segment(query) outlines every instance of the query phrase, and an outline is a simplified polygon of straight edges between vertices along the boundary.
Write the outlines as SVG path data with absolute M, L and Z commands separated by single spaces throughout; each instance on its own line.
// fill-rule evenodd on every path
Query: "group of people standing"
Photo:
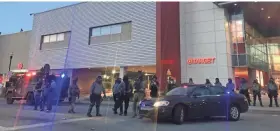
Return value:
M 119 78 L 115 81 L 115 83 L 113 87 L 113 96 L 115 104 L 112 110 L 113 110 L 114 114 L 118 114 L 117 110 L 119 109 L 120 110 L 119 115 L 123 115 L 127 116 L 127 111 L 129 106 L 129 102 L 132 97 L 133 103 L 133 118 L 137 117 L 138 104 L 141 100 L 145 99 L 145 92 L 147 88 L 146 83 L 143 76 L 140 71 L 140 73 L 135 82 L 133 83 L 135 84 L 131 84 L 127 75 L 124 76 L 123 79 Z M 148 96 L 154 97 L 158 97 L 158 86 L 159 84 L 156 76 L 153 76 L 152 80 L 150 83 L 150 95 Z M 124 108 L 123 106 L 124 103 Z
M 279 107 L 278 100 L 278 87 L 273 78 L 270 78 L 269 82 L 267 86 L 267 93 L 270 100 L 269 107 L 272 107 L 273 100 L 274 98 L 275 106 L 278 107 Z M 261 106 L 263 107 L 262 99 L 261 98 L 261 94 L 262 88 L 257 79 L 253 81 L 251 91 L 252 89 L 253 97 L 253 106 L 256 106 L 256 99 L 258 98 L 260 105 Z M 244 78 L 243 79 L 242 77 L 241 82 L 239 89 L 239 93 L 244 95 L 247 99 L 248 100 L 248 104 L 251 105 L 250 93 L 249 92 L 250 89 L 248 85 L 248 81 Z M 236 90 L 235 86 L 236 87 L 231 78 L 229 78 L 227 83 L 225 87 L 228 89 L 232 91 L 234 91 Z M 208 86 L 222 86 L 221 82 L 220 82 L 219 78 L 216 78 L 215 81 L 214 85 L 211 83 L 209 79 L 206 79 L 205 85 Z M 194 83 L 191 77 L 189 80 L 189 84 L 194 84 Z
M 42 76 L 38 78 L 38 82 L 35 87 L 34 94 L 34 98 L 35 102 L 34 106 L 34 110 L 38 110 L 38 107 L 40 107 L 40 110 L 43 111 L 45 110 L 45 106 L 48 108 L 46 108 L 47 110 L 45 111 L 50 112 L 52 110 L 53 98 L 55 94 L 56 82 L 56 77 L 53 75 L 49 75 L 49 72 L 42 73 L 43 71 L 41 73 Z

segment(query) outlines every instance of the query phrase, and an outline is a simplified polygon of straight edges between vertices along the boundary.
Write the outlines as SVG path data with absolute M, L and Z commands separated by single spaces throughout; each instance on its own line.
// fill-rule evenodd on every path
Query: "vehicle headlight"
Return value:
M 156 107 L 164 106 L 168 106 L 169 104 L 169 102 L 167 101 L 158 101 L 156 102 L 155 102 L 153 106 Z

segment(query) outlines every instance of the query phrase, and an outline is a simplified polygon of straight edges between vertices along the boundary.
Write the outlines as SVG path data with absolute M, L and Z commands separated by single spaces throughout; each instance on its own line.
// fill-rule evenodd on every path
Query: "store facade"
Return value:
M 215 78 L 219 78 L 222 84 L 226 85 L 228 77 L 237 82 L 238 78 L 246 78 L 249 82 L 257 78 L 264 85 L 267 81 L 269 72 L 268 65 L 269 62 L 267 53 L 265 53 L 266 46 L 262 44 L 251 46 L 249 42 L 251 38 L 247 35 L 250 29 L 254 30 L 244 19 L 244 14 L 241 9 L 236 10 L 231 8 L 236 5 L 232 2 L 230 6 L 221 6 L 217 3 L 209 2 L 153 2 L 107 3 L 97 2 L 87 3 L 85 2 L 44 12 L 34 14 L 32 42 L 31 43 L 29 57 L 29 69 L 34 70 L 38 69 L 47 62 L 58 72 L 66 71 L 72 77 L 79 77 L 82 92 L 88 93 L 90 85 L 94 80 L 97 75 L 102 75 L 110 89 L 114 82 L 114 78 L 128 74 L 133 78 L 138 70 L 142 70 L 146 75 L 146 79 L 150 78 L 149 76 L 156 74 L 159 79 L 161 89 L 165 89 L 167 82 L 167 76 L 172 76 L 178 84 L 188 82 L 189 77 L 193 79 L 195 83 L 204 83 L 207 78 L 213 83 Z

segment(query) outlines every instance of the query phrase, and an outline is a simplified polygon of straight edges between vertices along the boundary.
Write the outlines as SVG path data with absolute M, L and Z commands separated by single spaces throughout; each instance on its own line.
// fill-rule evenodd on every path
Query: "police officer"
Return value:
M 212 86 L 213 86 L 209 79 L 206 79 L 205 86 L 209 87 Z
M 73 79 L 72 85 L 70 86 L 69 91 L 70 106 L 68 113 L 75 113 L 74 108 L 75 108 L 75 104 L 76 100 L 80 93 L 80 90 L 77 84 L 78 80 L 78 78 L 74 78 L 76 79 Z
M 34 93 L 34 97 L 35 101 L 34 110 L 37 110 L 38 106 L 40 106 L 42 91 L 42 86 L 43 82 L 41 78 L 39 78 L 38 82 L 35 87 Z
M 221 81 L 220 83 L 219 78 L 216 78 L 215 81 L 214 85 L 217 86 L 222 86 Z
M 249 89 L 247 83 L 246 79 L 244 78 L 242 78 L 241 81 L 240 89 L 239 93 L 245 95 L 246 99 L 247 98 L 249 106 L 250 104 L 251 106 L 250 102 L 251 103 L 250 97 L 248 89 Z
M 268 84 L 268 94 L 270 101 L 269 107 L 272 107 L 272 98 L 274 98 L 275 103 L 276 107 L 279 107 L 278 102 L 278 88 L 273 78 L 270 78 L 270 80 Z
M 119 78 L 118 77 L 116 81 L 115 79 L 115 83 L 113 87 L 113 93 L 114 105 L 113 110 L 114 114 L 117 114 L 117 110 L 119 107 L 121 100 L 120 102 L 121 96 L 121 90 L 119 88 L 119 84 L 121 83 L 121 79 Z
M 134 90 L 133 103 L 133 114 L 134 112 L 133 118 L 135 118 L 137 116 L 138 104 L 142 99 L 143 101 L 143 99 L 145 95 L 145 90 L 146 86 L 144 85 L 146 85 L 144 79 L 143 81 L 143 76 L 141 73 L 136 81 L 135 80 L 134 86 L 135 92 Z
M 93 106 L 96 105 L 96 116 L 103 116 L 100 113 L 100 106 L 102 99 L 101 93 L 105 94 L 104 95 L 104 99 L 106 96 L 105 90 L 102 84 L 102 76 L 98 76 L 96 79 L 96 81 L 92 84 L 91 88 L 90 101 L 91 103 L 88 110 L 87 115 L 88 117 L 92 117 L 91 113 L 92 111 Z
M 189 78 L 189 83 L 187 84 L 193 85 L 194 83 L 192 78 Z
M 261 96 L 261 86 L 258 82 L 258 80 L 254 80 L 253 83 L 252 87 L 253 93 L 253 106 L 256 106 L 256 98 L 257 96 L 260 103 L 260 106 L 264 107 L 263 106 Z
M 118 87 L 121 91 L 121 98 L 119 103 L 120 109 L 120 115 L 122 115 L 124 113 L 125 116 L 127 115 L 127 111 L 129 106 L 129 100 L 132 93 L 133 88 L 130 82 L 129 83 L 129 79 L 127 75 L 126 74 L 123 78 L 123 80 L 119 85 Z M 124 104 L 124 108 L 123 107 L 123 102 Z M 124 111 L 123 113 L 123 108 L 124 110 Z
M 151 97 L 156 98 L 158 97 L 158 93 L 159 83 L 157 80 L 157 77 L 154 75 L 150 84 L 150 91 L 151 89 L 150 95 Z
M 40 105 L 41 111 L 44 111 L 45 105 L 47 105 L 47 112 L 50 112 L 52 109 L 52 100 L 54 92 L 54 90 L 56 86 L 55 80 L 55 76 L 53 75 L 46 75 L 48 76 L 44 78 L 46 79 L 43 81 L 45 81 L 43 89 L 43 92 L 41 100 L 41 107 Z

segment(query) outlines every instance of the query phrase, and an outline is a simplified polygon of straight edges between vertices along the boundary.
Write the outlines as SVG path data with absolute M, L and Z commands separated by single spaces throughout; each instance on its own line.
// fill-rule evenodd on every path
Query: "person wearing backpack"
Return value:
M 145 85 L 145 81 L 143 79 L 143 75 L 141 74 L 135 82 L 134 85 L 135 92 L 134 90 L 133 105 L 133 113 L 134 113 L 133 117 L 134 119 L 137 115 L 138 106 L 139 102 L 143 99 L 145 94 L 145 90 L 146 86 Z
M 77 84 L 78 80 L 78 78 L 74 78 L 76 79 L 73 79 L 72 85 L 70 86 L 69 91 L 70 106 L 68 113 L 75 113 L 74 108 L 75 108 L 75 104 L 76 100 L 80 93 L 80 90 Z

